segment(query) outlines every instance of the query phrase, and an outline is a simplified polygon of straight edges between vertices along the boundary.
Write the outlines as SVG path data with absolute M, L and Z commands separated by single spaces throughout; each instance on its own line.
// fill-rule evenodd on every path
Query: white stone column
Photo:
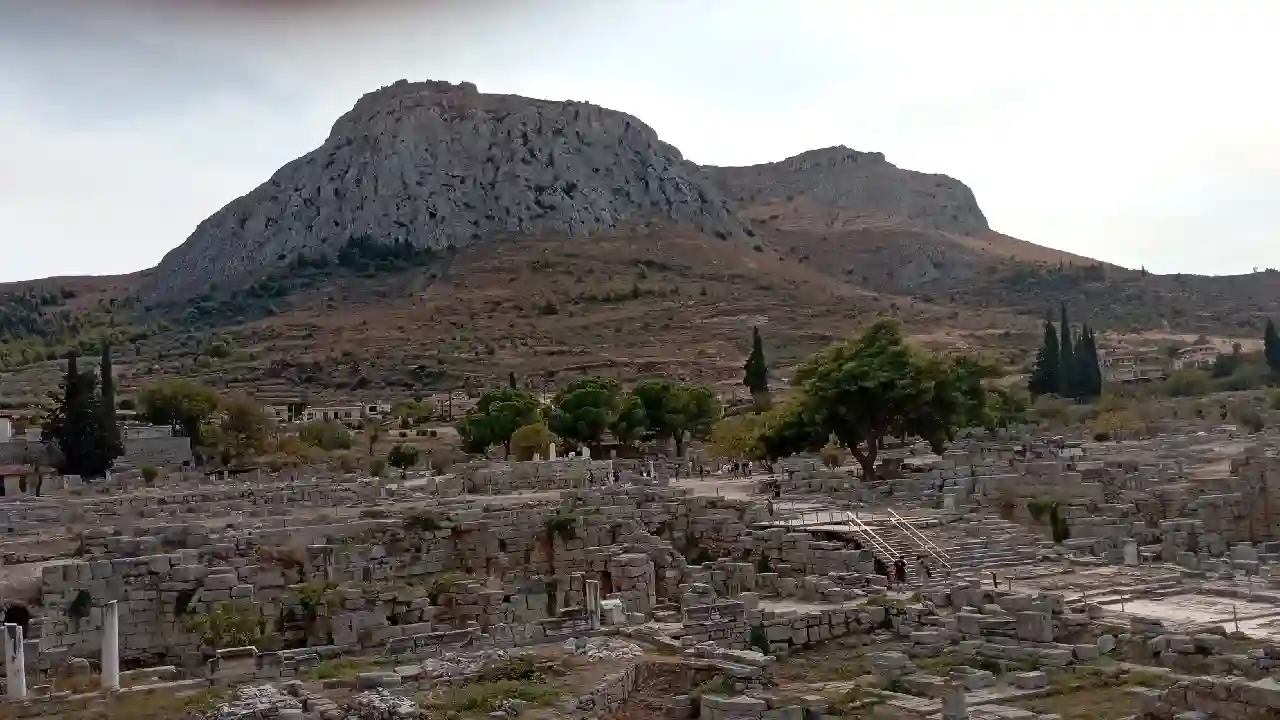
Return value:
M 7 697 L 11 700 L 23 700 L 27 694 L 25 670 L 25 658 L 23 630 L 18 624 L 4 624 L 4 649 L 6 665 Z
M 1124 554 L 1124 564 L 1127 566 L 1138 566 L 1140 563 L 1139 548 L 1136 540 L 1130 539 L 1125 541 L 1123 550 Z
M 101 642 L 101 684 L 104 690 L 114 690 L 120 688 L 119 641 L 119 612 L 118 601 L 112 600 L 106 604 L 103 610 L 103 628 Z
M 549 444 L 548 457 L 549 460 L 553 461 L 557 459 L 556 446 L 554 442 Z
M 601 626 L 601 615 L 600 580 L 586 580 L 584 585 L 585 607 L 587 612 L 589 627 L 592 630 L 599 630 Z

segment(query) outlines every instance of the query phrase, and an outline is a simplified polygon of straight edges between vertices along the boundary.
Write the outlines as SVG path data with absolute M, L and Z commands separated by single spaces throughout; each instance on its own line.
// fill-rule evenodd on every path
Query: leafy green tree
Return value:
M 201 431 L 218 407 L 218 396 L 212 389 L 186 379 L 165 379 L 142 389 L 139 395 L 140 414 L 148 422 L 158 425 L 168 425 L 182 436 L 191 438 L 193 444 L 205 444 Z
M 392 447 L 387 460 L 390 465 L 401 470 L 402 476 L 407 475 L 407 470 L 415 466 L 418 462 L 420 453 L 416 446 L 400 443 Z
M 43 440 L 57 448 L 60 457 L 59 472 L 86 477 L 101 477 L 110 469 L 114 459 L 120 455 L 119 445 L 114 439 L 110 427 L 104 420 L 98 388 L 98 378 L 92 371 L 79 371 L 77 355 L 68 356 L 66 375 L 61 385 L 61 391 L 42 431 Z
M 617 410 L 610 422 L 609 431 L 623 448 L 627 448 L 637 442 L 645 435 L 647 428 L 647 419 L 644 405 L 638 397 L 629 393 L 624 393 L 619 396 Z
M 575 380 L 557 394 L 548 424 L 549 429 L 560 437 L 590 447 L 598 456 L 603 436 L 614 424 L 619 412 L 622 393 L 617 381 L 609 378 L 583 377 Z
M 224 462 L 247 459 L 263 452 L 270 433 L 272 423 L 265 410 L 261 405 L 247 396 L 237 395 L 221 401 L 219 409 L 222 415 L 218 433 Z
M 1058 393 L 1061 397 L 1068 398 L 1077 397 L 1077 378 L 1078 370 L 1074 352 L 1074 346 L 1065 303 L 1061 303 L 1060 308 L 1060 338 L 1059 345 L 1060 351 Z
M 1278 335 L 1274 322 L 1268 318 L 1264 332 L 1264 358 L 1267 364 L 1273 373 L 1280 373 L 1280 335 Z
M 744 376 L 743 383 L 757 400 L 766 398 L 769 390 L 768 383 L 768 368 L 764 356 L 762 339 L 758 327 L 753 327 L 752 336 L 752 348 L 744 367 Z
M 1059 369 L 1061 360 L 1059 345 L 1058 333 L 1052 322 L 1046 319 L 1044 325 L 1044 338 L 1042 346 L 1037 353 L 1035 364 L 1029 379 L 1028 390 L 1032 396 L 1051 395 L 1060 393 L 1059 383 L 1060 375 Z
M 803 395 L 767 432 L 762 440 L 772 456 L 801 449 L 820 450 L 830 435 L 849 450 L 862 467 L 864 477 L 871 480 L 885 438 L 921 437 L 939 454 L 960 427 L 991 424 L 992 399 L 983 382 L 994 370 L 975 360 L 960 356 L 936 356 L 908 347 L 899 326 L 891 321 L 879 321 L 857 338 L 832 345 L 807 360 L 795 374 Z
M 472 411 L 456 426 L 466 452 L 481 453 L 494 445 L 501 444 L 504 448 L 505 455 L 509 457 L 511 450 L 511 438 L 517 429 L 538 419 L 539 409 L 537 399 L 528 392 L 503 388 L 485 393 Z
M 640 401 L 644 408 L 648 438 L 666 442 L 674 440 L 677 456 L 683 456 L 685 443 L 691 437 L 705 440 L 722 414 L 722 406 L 716 393 L 708 387 L 686 385 L 665 379 L 653 379 L 640 382 L 632 392 Z

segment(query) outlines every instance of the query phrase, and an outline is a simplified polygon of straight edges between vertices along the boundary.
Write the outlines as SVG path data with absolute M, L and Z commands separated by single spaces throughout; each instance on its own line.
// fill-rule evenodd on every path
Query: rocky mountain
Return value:
M 381 242 L 404 241 L 416 248 L 439 250 L 466 248 L 480 241 L 531 235 L 584 237 L 655 218 L 719 238 L 740 237 L 748 230 L 702 171 L 635 117 L 585 103 L 548 101 L 479 92 L 473 84 L 400 81 L 364 96 L 338 120 L 322 146 L 279 169 L 269 180 L 201 223 L 187 240 L 161 260 L 148 293 L 152 299 L 171 299 L 203 292 L 213 283 L 226 288 L 254 278 L 268 268 L 306 256 L 332 255 L 352 237 L 371 237 Z
M 800 195 L 813 202 L 868 220 L 895 218 L 919 227 L 966 235 L 982 235 L 990 229 L 972 191 L 963 183 L 947 176 L 903 170 L 888 162 L 882 153 L 857 151 L 841 146 L 810 151 L 778 162 L 744 167 L 702 167 L 705 171 L 737 206 L 742 207 L 792 200 Z

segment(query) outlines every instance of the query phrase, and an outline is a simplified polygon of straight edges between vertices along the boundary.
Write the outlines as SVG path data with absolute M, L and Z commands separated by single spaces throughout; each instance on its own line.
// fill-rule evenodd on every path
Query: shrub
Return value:
M 352 448 L 352 434 L 342 423 L 333 420 L 310 422 L 299 430 L 299 437 L 305 444 L 328 451 L 345 450 Z
M 266 624 L 265 618 L 253 603 L 245 600 L 220 601 L 208 612 L 188 616 L 183 624 L 187 631 L 198 636 L 204 645 L 215 650 L 256 645 L 264 637 Z
M 563 541 L 567 542 L 576 538 L 577 525 L 578 519 L 576 515 L 570 514 L 560 514 L 547 521 L 546 528 L 549 536 L 559 536 Z
M 511 447 L 518 461 L 531 461 L 536 453 L 544 458 L 548 456 L 550 444 L 557 440 L 544 423 L 540 422 L 522 426 L 513 433 L 511 439 Z
M 1234 418 L 1240 425 L 1251 433 L 1259 433 L 1264 429 L 1266 424 L 1260 413 L 1252 406 L 1241 403 L 1232 408 L 1231 413 Z
M 147 484 L 151 484 L 157 479 L 159 472 L 157 468 L 151 465 L 144 465 L 140 467 L 140 472 L 143 479 Z
M 410 514 L 405 517 L 404 523 L 406 530 L 434 532 L 442 527 L 439 517 L 433 512 L 426 510 L 421 510 Z

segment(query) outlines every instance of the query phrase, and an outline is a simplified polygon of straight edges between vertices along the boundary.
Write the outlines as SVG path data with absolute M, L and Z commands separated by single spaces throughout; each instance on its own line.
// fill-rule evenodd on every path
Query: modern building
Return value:
M 1104 381 L 1115 383 L 1146 383 L 1167 378 L 1169 365 L 1167 358 L 1155 351 L 1127 351 L 1104 351 L 1100 360 Z

